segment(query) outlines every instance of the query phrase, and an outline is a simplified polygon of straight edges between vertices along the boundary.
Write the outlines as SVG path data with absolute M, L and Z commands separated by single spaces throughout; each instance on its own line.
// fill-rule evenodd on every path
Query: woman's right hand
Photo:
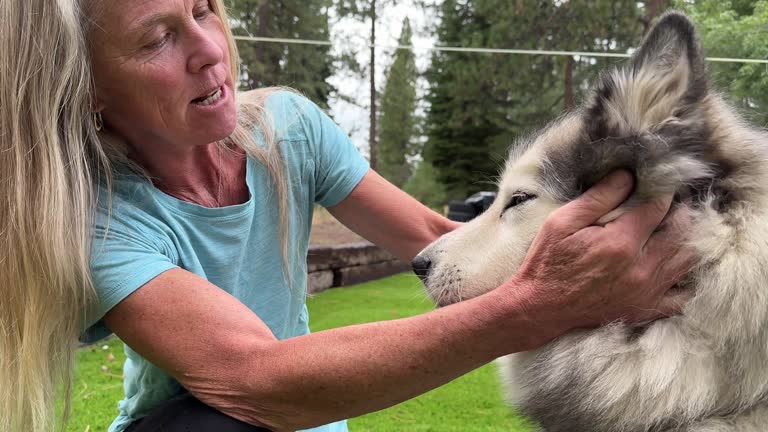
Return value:
M 516 290 L 526 289 L 526 311 L 541 330 L 549 330 L 551 338 L 576 327 L 591 327 L 617 320 L 642 322 L 677 313 L 692 293 L 684 291 L 668 291 L 687 274 L 696 257 L 685 245 L 685 234 L 690 223 L 686 207 L 676 209 L 664 220 L 670 209 L 673 196 L 666 196 L 638 206 L 604 226 L 593 225 L 602 217 L 620 205 L 630 193 L 633 185 L 632 177 L 626 171 L 618 171 L 609 175 L 578 198 L 550 215 L 530 247 L 523 265 L 508 286 Z

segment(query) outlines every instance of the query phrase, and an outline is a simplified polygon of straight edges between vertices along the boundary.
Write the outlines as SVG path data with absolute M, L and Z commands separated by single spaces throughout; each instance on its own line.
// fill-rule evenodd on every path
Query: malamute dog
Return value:
M 508 397 L 547 432 L 768 432 L 768 159 L 768 134 L 745 123 L 709 85 L 704 56 L 693 24 L 681 13 L 669 13 L 662 17 L 629 61 L 598 79 L 586 104 L 518 145 L 513 150 L 501 178 L 497 198 L 491 208 L 470 223 L 441 238 L 419 254 L 433 263 L 424 283 L 436 303 L 444 304 L 470 298 L 495 288 L 513 276 L 547 214 L 576 197 L 617 167 L 630 169 L 636 177 L 636 189 L 628 205 L 675 191 L 693 216 L 689 241 L 701 259 L 685 283 L 696 294 L 685 306 L 682 315 L 655 321 L 640 328 L 618 322 L 598 329 L 573 331 L 537 350 L 500 359 Z

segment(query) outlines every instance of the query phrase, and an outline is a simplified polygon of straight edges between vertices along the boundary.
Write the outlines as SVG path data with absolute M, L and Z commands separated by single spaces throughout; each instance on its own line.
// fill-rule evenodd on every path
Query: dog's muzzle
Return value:
M 425 283 L 429 276 L 430 271 L 432 266 L 432 261 L 427 257 L 421 256 L 417 256 L 411 261 L 411 265 L 414 272 L 421 280 L 421 281 Z

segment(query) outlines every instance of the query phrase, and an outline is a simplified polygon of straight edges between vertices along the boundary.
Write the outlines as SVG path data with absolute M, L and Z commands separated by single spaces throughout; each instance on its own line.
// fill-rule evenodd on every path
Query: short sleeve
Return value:
M 158 228 L 158 223 L 127 204 L 115 202 L 110 215 L 107 211 L 99 211 L 94 227 L 90 263 L 91 277 L 96 290 L 97 300 L 87 312 L 85 320 L 86 328 L 80 339 L 84 342 L 93 342 L 108 336 L 111 332 L 101 320 L 105 314 L 121 301 L 145 284 L 162 273 L 177 266 L 173 255 L 162 238 L 162 230 Z
M 325 207 L 331 207 L 344 200 L 358 184 L 369 170 L 369 164 L 352 142 L 347 134 L 326 114 L 315 104 L 302 96 L 289 92 L 280 92 L 269 99 L 275 99 L 274 102 L 291 105 L 297 110 L 303 132 L 307 139 L 314 162 L 315 190 L 315 202 Z

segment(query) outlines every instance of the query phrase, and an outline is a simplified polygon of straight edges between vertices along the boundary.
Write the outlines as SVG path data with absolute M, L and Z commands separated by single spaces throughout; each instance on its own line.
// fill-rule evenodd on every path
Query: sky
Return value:
M 334 96 L 329 101 L 330 113 L 343 129 L 349 133 L 354 144 L 368 157 L 368 149 L 370 118 L 370 84 L 368 75 L 361 77 L 340 68 L 329 80 L 342 97 Z M 414 33 L 413 42 L 418 70 L 423 72 L 429 67 L 431 51 L 417 48 L 430 47 L 436 44 L 431 31 L 436 23 L 434 17 L 429 13 L 415 7 L 411 0 L 401 0 L 392 5 L 379 7 L 377 25 L 377 44 L 392 46 L 396 45 L 401 32 L 403 20 L 407 16 L 410 20 Z M 370 50 L 367 46 L 370 39 L 370 21 L 364 22 L 350 18 L 339 19 L 331 16 L 331 39 L 333 43 L 333 54 L 340 54 L 343 50 L 356 53 L 355 59 L 362 65 L 369 65 Z M 376 63 L 376 86 L 379 91 L 383 91 L 386 70 L 393 61 L 395 49 L 377 48 Z M 424 80 L 419 81 L 419 93 L 423 96 L 426 86 Z M 344 99 L 354 100 L 353 104 Z

